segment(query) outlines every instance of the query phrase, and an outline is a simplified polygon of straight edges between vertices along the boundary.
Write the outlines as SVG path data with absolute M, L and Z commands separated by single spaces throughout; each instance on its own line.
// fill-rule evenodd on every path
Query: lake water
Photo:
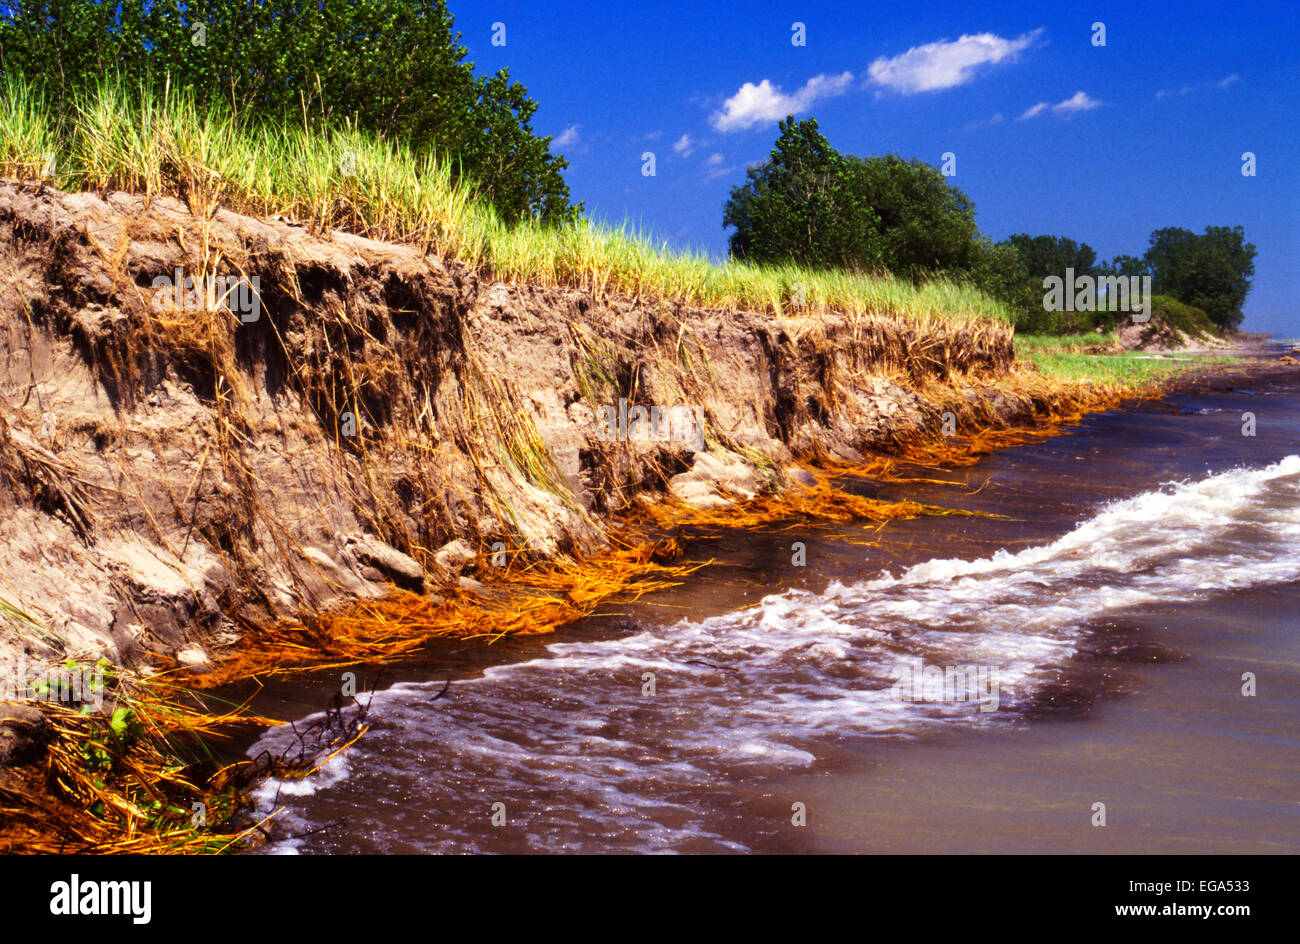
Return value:
M 306 781 L 264 784 L 257 793 L 262 807 L 283 806 L 271 852 L 1241 852 L 1300 852 L 1300 383 L 1293 374 L 1218 385 L 1094 417 L 1054 440 L 999 452 L 971 468 L 931 474 L 954 485 L 857 483 L 860 491 L 988 512 L 1002 517 L 923 518 L 885 526 L 816 528 L 796 522 L 702 534 L 689 544 L 691 556 L 717 559 L 684 586 L 550 636 L 491 647 L 451 643 L 380 679 L 367 737 Z M 337 677 L 268 688 L 257 710 L 293 717 L 327 701 Z M 250 752 L 281 749 L 293 735 L 274 728 Z M 1256 436 L 1242 435 L 1246 412 L 1255 416 Z M 794 565 L 796 541 L 805 545 L 806 565 Z

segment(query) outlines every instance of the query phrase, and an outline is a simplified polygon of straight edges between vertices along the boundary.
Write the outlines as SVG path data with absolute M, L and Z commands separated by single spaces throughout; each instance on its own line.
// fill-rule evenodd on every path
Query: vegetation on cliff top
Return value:
M 529 123 L 538 106 L 504 68 L 491 76 L 476 75 L 444 0 L 326 0 L 308 5 L 272 0 L 197 0 L 182 5 L 151 0 L 20 0 L 0 6 L 0 74 L 39 84 L 52 114 L 74 114 L 79 98 L 108 76 L 133 89 L 185 89 L 201 109 L 217 104 L 254 122 L 332 124 L 347 120 L 357 127 L 402 142 L 416 154 L 436 150 L 456 179 L 474 183 L 482 197 L 509 221 L 527 217 L 553 222 L 578 219 L 582 206 L 573 206 L 563 172 L 568 162 L 550 152 L 550 138 L 536 136 Z
M 784 314 L 827 309 L 918 318 L 991 318 L 1033 333 L 1074 333 L 1114 327 L 1114 312 L 1045 311 L 1041 280 L 1050 274 L 1153 276 L 1154 289 L 1188 307 L 1181 320 L 1212 323 L 1215 330 L 1236 327 L 1252 276 L 1254 251 L 1239 227 L 1207 227 L 1202 236 L 1175 227 L 1155 231 L 1143 257 L 1121 256 L 1098 267 L 1093 249 L 1064 237 L 1015 235 L 997 244 L 978 232 L 973 201 L 934 166 L 892 155 L 864 158 L 835 151 L 812 119 L 783 121 L 770 159 L 750 169 L 723 209 L 733 260 L 720 266 L 697 252 L 676 252 L 636 231 L 586 223 L 562 176 L 567 164 L 529 124 L 538 106 L 506 70 L 477 76 L 444 0 L 366 0 L 299 5 L 276 0 L 205 0 L 180 6 L 147 0 L 18 0 L 0 8 L 0 105 L 5 109 L 0 174 L 48 179 L 64 189 L 123 189 L 178 196 L 207 211 L 218 204 L 253 214 L 271 213 L 392 241 L 414 242 L 498 278 Z
M 218 206 L 252 215 L 281 216 L 312 225 L 318 231 L 337 228 L 373 238 L 416 245 L 443 258 L 459 260 L 498 280 L 574 286 L 594 292 L 657 297 L 706 308 L 736 308 L 784 315 L 829 308 L 851 315 L 886 314 L 918 321 L 1008 320 L 1005 307 L 971 285 L 940 279 L 923 282 L 838 270 L 817 270 L 797 265 L 761 266 L 732 262 L 719 265 L 701 254 L 675 251 L 628 227 L 612 228 L 584 221 L 549 223 L 529 217 L 510 222 L 438 156 L 348 125 L 291 126 L 235 114 L 219 103 L 202 108 L 188 91 L 135 89 L 107 80 L 89 91 L 72 93 L 66 108 L 57 111 L 34 84 L 12 77 L 0 89 L 0 175 L 25 180 L 41 180 L 65 190 L 117 190 L 183 199 L 197 216 L 211 215 Z
M 1166 296 L 1162 313 L 1173 326 L 1192 333 L 1216 333 L 1238 326 L 1254 269 L 1255 247 L 1245 241 L 1242 227 L 1209 226 L 1201 236 L 1177 227 L 1152 232 L 1148 251 L 1140 258 L 1123 255 L 1099 266 L 1093 248 L 1065 237 L 1016 234 L 997 244 L 978 233 L 973 202 L 939 170 L 927 163 L 891 155 L 863 158 L 838 152 L 820 132 L 814 118 L 796 122 L 792 115 L 780 123 L 780 133 L 768 160 L 747 170 L 747 183 L 733 189 L 723 211 L 723 225 L 734 228 L 729 242 L 733 258 L 769 265 L 782 265 L 794 260 L 822 268 L 856 271 L 886 271 L 918 283 L 938 277 L 975 286 L 1006 303 L 1020 332 L 1070 334 L 1113 328 L 1120 316 L 1114 311 L 1051 311 L 1044 302 L 1045 277 L 1151 276 L 1154 293 Z

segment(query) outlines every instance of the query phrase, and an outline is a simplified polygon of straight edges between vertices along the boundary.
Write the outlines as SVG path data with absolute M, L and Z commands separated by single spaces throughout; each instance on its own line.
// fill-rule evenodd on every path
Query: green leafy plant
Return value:
M 550 138 L 536 136 L 530 122 L 538 106 L 504 68 L 491 76 L 476 75 L 444 0 L 330 0 L 306 5 L 278 0 L 195 0 L 185 5 L 147 0 L 18 0 L 0 7 L 0 69 L 6 77 L 20 77 L 39 84 L 39 93 L 54 114 L 69 114 L 74 99 L 109 76 L 129 88 L 188 90 L 201 111 L 218 104 L 256 124 L 294 122 L 316 128 L 349 126 L 378 134 L 422 154 L 437 152 L 458 179 L 463 178 L 507 220 L 532 217 L 551 222 L 577 219 L 582 205 L 573 206 L 562 174 L 568 162 L 550 151 Z

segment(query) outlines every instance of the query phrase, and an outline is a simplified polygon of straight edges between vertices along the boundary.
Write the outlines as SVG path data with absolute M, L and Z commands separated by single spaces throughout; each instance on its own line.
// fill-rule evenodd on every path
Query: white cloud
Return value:
M 1078 91 L 1071 97 L 1053 105 L 1046 102 L 1040 102 L 1030 107 L 1020 116 L 1020 120 L 1030 119 L 1046 112 L 1059 116 L 1071 114 L 1077 112 L 1091 110 L 1101 106 L 1102 102 L 1092 98 L 1082 91 Z
M 817 100 L 843 94 L 853 81 L 853 74 L 847 71 L 837 75 L 820 74 L 811 79 L 793 94 L 787 94 L 765 78 L 758 85 L 746 82 L 735 95 L 725 101 L 722 110 L 714 114 L 710 120 L 713 127 L 720 132 L 743 130 L 758 124 L 778 121 L 786 116 L 806 112 Z
M 720 153 L 713 153 L 706 161 L 706 166 L 715 166 L 721 164 L 724 159 L 723 155 Z
M 673 145 L 673 150 L 679 155 L 683 157 L 689 157 L 693 151 L 697 142 L 694 141 L 688 133 L 684 133 Z
M 941 41 L 918 46 L 892 58 L 878 58 L 868 66 L 868 75 L 873 83 L 906 94 L 957 87 L 971 81 L 980 67 L 1014 62 L 1020 53 L 1034 44 L 1042 32 L 1041 28 L 1012 39 L 1003 38 L 991 33 L 967 34 L 954 41 Z
M 1071 97 L 1051 107 L 1053 114 L 1064 114 L 1095 109 L 1101 105 L 1100 101 L 1092 98 L 1082 91 L 1078 91 Z
M 558 148 L 564 148 L 571 147 L 579 142 L 580 138 L 580 124 L 573 124 L 564 129 L 552 142 L 552 146 Z
M 1218 81 L 1208 81 L 1194 85 L 1185 85 L 1177 89 L 1163 89 L 1156 92 L 1155 97 L 1158 101 L 1173 95 L 1185 96 L 1195 91 L 1213 88 L 1222 89 L 1228 88 L 1240 81 L 1240 75 L 1233 73 Z
M 1003 113 L 996 113 L 986 120 L 978 120 L 967 123 L 963 126 L 964 130 L 969 131 L 976 130 L 987 125 L 991 125 L 1000 124 L 1004 119 Z

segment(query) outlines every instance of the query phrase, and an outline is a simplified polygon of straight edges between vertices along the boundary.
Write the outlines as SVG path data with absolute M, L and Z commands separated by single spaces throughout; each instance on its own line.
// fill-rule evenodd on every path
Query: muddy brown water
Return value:
M 412 665 L 357 672 L 373 695 L 373 728 L 360 743 L 304 782 L 268 782 L 257 793 L 263 809 L 280 808 L 274 853 L 578 852 L 1300 852 L 1300 384 L 1293 374 L 1219 384 L 1088 419 L 1065 436 L 991 455 L 974 467 L 937 474 L 954 485 L 857 483 L 863 493 L 914 499 L 1000 515 L 815 528 L 795 522 L 698 535 L 687 551 L 715 562 L 680 587 L 539 639 L 438 645 Z M 302 718 L 321 708 L 339 687 L 338 672 L 267 686 L 253 706 L 263 714 Z M 289 736 L 283 728 L 268 731 L 249 751 L 282 750 Z M 1246 412 L 1255 414 L 1256 436 L 1241 435 Z

